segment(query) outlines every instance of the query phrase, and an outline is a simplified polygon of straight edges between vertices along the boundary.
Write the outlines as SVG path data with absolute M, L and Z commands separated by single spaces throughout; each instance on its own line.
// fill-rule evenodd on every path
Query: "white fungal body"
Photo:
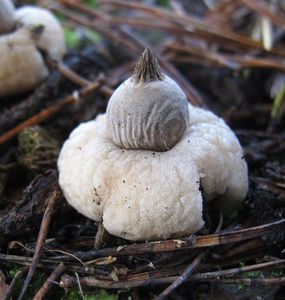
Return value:
M 85 123 L 76 128 L 65 143 L 61 152 L 58 163 L 60 176 L 58 180 L 68 202 L 82 214 L 96 221 L 103 221 L 104 226 L 111 234 L 132 240 L 153 240 L 187 236 L 199 230 L 204 224 L 202 213 L 202 196 L 200 188 L 202 187 L 205 198 L 210 201 L 218 198 L 222 208 L 231 209 L 241 203 L 245 196 L 248 188 L 247 169 L 240 144 L 234 134 L 222 120 L 210 112 L 189 105 L 189 123 L 179 142 L 166 152 L 158 152 L 146 150 L 131 150 L 123 149 L 114 144 L 112 136 L 107 127 L 106 115 L 97 116 L 96 120 Z
M 35 7 L 27 6 L 14 11 L 14 31 L 0 35 L 0 97 L 15 95 L 31 90 L 41 83 L 47 77 L 49 73 L 44 61 L 41 51 L 47 53 L 52 59 L 60 60 L 65 52 L 64 33 L 59 23 L 53 15 L 47 10 Z M 1 18 L 0 20 L 0 28 L 1 26 Z M 0 5 L 0 10 L 3 8 Z
M 30 36 L 30 32 L 24 28 L 11 34 L 0 37 L 0 64 L 1 68 L 0 77 L 0 97 L 2 97 L 28 91 L 32 89 L 43 81 L 48 76 L 48 72 L 41 54 L 37 49 Z
M 93 121 L 80 125 L 65 143 L 60 154 L 58 162 L 60 185 L 68 202 L 82 214 L 98 222 L 102 221 L 105 228 L 113 235 L 132 240 L 155 240 L 187 236 L 199 230 L 203 225 L 203 195 L 207 201 L 213 201 L 225 212 L 233 210 L 242 202 L 248 189 L 247 166 L 244 160 L 241 147 L 236 137 L 222 119 L 207 111 L 191 106 L 179 86 L 171 79 L 162 73 L 154 56 L 147 48 L 142 55 L 133 75 L 119 86 L 109 101 L 106 114 L 99 116 Z
M 47 52 L 51 58 L 59 60 L 61 59 L 66 51 L 66 49 L 63 30 L 59 22 L 52 13 L 45 9 L 37 7 L 29 6 L 24 6 L 23 8 L 19 8 L 16 12 L 16 21 L 19 27 L 23 27 L 22 26 L 28 29 L 33 30 L 35 26 L 43 26 L 43 30 L 41 34 L 34 39 L 34 43 L 38 49 L 43 50 Z

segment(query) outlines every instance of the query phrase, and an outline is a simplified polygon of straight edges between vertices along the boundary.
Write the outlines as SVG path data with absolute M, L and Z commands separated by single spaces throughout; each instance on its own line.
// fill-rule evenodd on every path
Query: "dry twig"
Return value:
M 20 132 L 24 129 L 31 126 L 36 125 L 50 118 L 63 109 L 65 106 L 72 105 L 78 102 L 80 98 L 84 98 L 93 93 L 99 89 L 103 83 L 104 79 L 101 75 L 99 78 L 91 84 L 83 88 L 79 91 L 74 92 L 61 101 L 45 109 L 23 122 L 18 125 L 12 129 L 5 133 L 0 136 L 0 145 L 3 144 L 16 136 Z
M 107 248 L 83 252 L 73 253 L 82 260 L 87 260 L 102 256 L 113 256 L 117 257 L 122 256 L 130 256 L 150 253 L 154 253 L 174 251 L 179 251 L 189 249 L 201 248 L 227 244 L 255 238 L 259 237 L 265 234 L 284 227 L 285 223 L 285 219 L 271 223 L 249 228 L 240 230 L 203 236 L 198 236 L 189 240 L 169 240 L 157 242 L 153 242 L 141 244 L 125 245 L 118 248 Z M 68 256 L 60 256 L 52 258 L 56 260 L 68 261 L 72 260 L 72 257 Z
M 285 20 L 277 14 L 271 11 L 270 7 L 269 7 L 265 1 L 261 0 L 239 0 L 246 5 L 251 9 L 261 15 L 270 19 L 272 23 L 276 25 L 276 26 L 283 27 L 285 26 Z
M 19 280 L 25 273 L 27 273 L 29 268 L 27 267 L 23 267 L 23 269 L 17 272 L 14 277 L 12 281 L 9 286 L 9 288 L 6 294 L 2 300 L 10 300 L 11 298 L 15 293 L 16 288 Z
M 65 9 L 56 7 L 54 9 L 59 11 L 73 21 L 88 28 L 91 28 L 98 31 L 106 37 L 114 41 L 120 36 L 123 37 L 117 42 L 125 48 L 127 48 L 132 56 L 137 57 L 147 46 L 145 42 L 144 42 L 133 33 L 131 33 L 121 27 L 123 23 L 116 27 L 112 29 L 112 34 L 108 31 L 106 29 L 102 29 L 102 25 L 98 25 L 105 22 L 107 24 L 111 22 L 113 18 L 108 17 L 103 13 L 99 14 L 95 11 L 81 4 L 75 3 L 73 1 L 65 0 L 60 1 L 68 7 L 79 10 L 81 12 L 98 19 L 97 21 L 95 20 L 90 21 L 90 20 L 82 15 L 76 14 L 69 11 Z M 175 79 L 180 86 L 181 86 L 190 102 L 194 105 L 199 106 L 205 106 L 202 98 L 198 91 L 194 88 L 174 66 L 168 62 L 162 54 L 155 50 L 154 53 L 165 72 Z M 130 44 L 133 46 L 131 48 L 126 44 Z M 171 31 L 171 27 L 167 29 Z M 117 34 L 114 37 L 114 32 Z M 134 51 L 132 48 L 135 46 Z M 153 23 L 149 24 L 152 25 Z
M 36 245 L 35 253 L 34 254 L 30 268 L 19 296 L 18 300 L 22 299 L 26 291 L 34 273 L 36 269 L 37 265 L 40 260 L 40 258 L 45 242 L 48 233 L 49 227 L 53 213 L 54 207 L 60 196 L 59 186 L 49 195 L 49 202 L 44 214 L 41 225 Z
M 222 278 L 246 272 L 271 268 L 276 266 L 283 267 L 285 263 L 285 260 L 277 260 L 279 261 L 270 262 L 248 266 L 237 268 L 219 271 L 203 273 L 197 273 L 189 277 L 187 281 L 196 282 L 194 281 L 215 282 L 232 283 L 236 284 L 243 283 L 247 285 L 277 285 L 285 282 L 284 277 L 276 278 L 255 279 L 241 278 Z M 139 277 L 139 274 L 128 276 L 125 280 L 113 281 L 109 279 L 102 280 L 91 277 L 82 277 L 79 279 L 81 285 L 108 289 L 126 289 L 144 286 L 172 283 L 181 278 L 177 276 L 158 277 L 150 273 L 142 273 Z M 62 275 L 60 285 L 65 288 L 70 288 L 78 284 L 76 277 L 66 275 Z
M 191 263 L 177 279 L 160 294 L 158 295 L 160 296 L 156 297 L 156 300 L 161 300 L 166 299 L 171 292 L 183 283 L 187 281 L 188 279 L 193 273 L 197 268 L 201 262 L 201 261 L 205 259 L 205 258 L 208 253 L 208 251 L 202 251 Z
M 53 282 L 65 271 L 66 268 L 61 262 L 54 270 L 47 279 L 42 286 L 38 291 L 34 297 L 33 300 L 39 300 L 44 299 L 45 296 L 50 289 L 51 287 Z

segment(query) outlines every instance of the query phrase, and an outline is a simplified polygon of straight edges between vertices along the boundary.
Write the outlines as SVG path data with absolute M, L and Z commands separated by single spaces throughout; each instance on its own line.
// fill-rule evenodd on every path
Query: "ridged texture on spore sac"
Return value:
M 159 151 L 165 151 L 171 149 L 179 140 L 187 127 L 189 115 L 186 96 L 178 85 L 171 79 L 162 73 L 156 59 L 147 48 L 143 53 L 135 69 L 133 76 L 128 79 L 117 88 L 110 99 L 107 109 L 107 123 L 113 142 L 118 146 L 127 149 L 141 149 Z
M 108 127 L 114 143 L 119 146 L 126 149 L 144 149 L 158 151 L 165 151 L 171 149 L 178 141 L 186 129 L 188 122 L 188 114 L 187 99 L 183 92 L 173 80 L 166 76 L 163 80 L 147 82 L 135 83 L 131 78 L 124 82 L 114 93 L 109 102 L 107 110 L 107 117 Z

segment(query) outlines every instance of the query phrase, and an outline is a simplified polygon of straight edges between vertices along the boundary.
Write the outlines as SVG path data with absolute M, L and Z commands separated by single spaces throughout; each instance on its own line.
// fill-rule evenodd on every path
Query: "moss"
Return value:
M 170 0 L 159 0 L 158 3 L 158 5 L 166 8 L 170 7 Z
M 17 273 L 17 272 L 21 271 L 22 268 L 17 265 L 14 265 L 13 267 L 12 265 L 8 272 L 6 276 L 8 280 L 12 280 L 15 276 Z
M 104 290 L 99 291 L 96 295 L 90 295 L 85 297 L 85 300 L 118 300 L 118 296 L 116 295 L 110 294 L 106 291 Z
M 59 143 L 52 135 L 49 131 L 39 126 L 35 126 L 26 129 L 18 135 L 18 163 L 27 169 L 32 171 L 36 173 L 48 168 L 55 167 L 60 148 Z
M 118 300 L 118 296 L 113 294 L 109 294 L 106 290 L 100 290 L 98 293 L 90 295 L 84 295 L 84 297 L 81 296 L 77 289 L 73 288 L 73 289 L 68 290 L 63 298 L 60 299 L 63 300 L 104 300 Z
M 95 9 L 98 8 L 98 1 L 96 0 L 87 0 L 86 3 L 88 6 L 94 9 L 95 7 Z
M 69 28 L 65 27 L 64 30 L 64 34 L 66 43 L 69 48 L 73 48 L 78 47 L 81 41 L 81 37 L 77 30 L 76 30 Z
M 37 271 L 34 275 L 31 283 L 23 299 L 26 300 L 32 300 L 37 292 L 41 287 L 45 281 L 48 275 L 46 273 Z M 13 265 L 11 264 L 9 269 L 6 274 L 7 280 L 11 282 L 15 276 L 17 272 L 21 271 L 22 267 L 17 266 L 19 265 Z M 22 276 L 17 283 L 16 290 L 15 288 L 16 293 L 14 294 L 18 295 L 19 294 L 24 283 L 25 277 L 26 276 Z

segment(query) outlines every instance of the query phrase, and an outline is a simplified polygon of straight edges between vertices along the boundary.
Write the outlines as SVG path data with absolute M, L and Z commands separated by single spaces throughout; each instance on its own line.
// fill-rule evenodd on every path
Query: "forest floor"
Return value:
M 156 299 L 165 299 L 166 287 L 169 299 L 285 299 L 285 253 L 285 153 L 284 113 L 285 109 L 285 8 L 282 2 L 220 0 L 216 6 L 211 6 L 209 1 L 162 1 L 156 6 L 124 1 L 92 1 L 81 2 L 62 0 L 60 6 L 57 1 L 49 1 L 49 6 L 62 20 L 70 48 L 62 63 L 48 61 L 50 76 L 32 93 L 1 101 L 0 112 L 0 299 L 8 299 L 12 294 L 16 300 L 21 290 L 26 289 L 24 299 Z M 157 242 L 135 243 L 105 234 L 100 226 L 82 216 L 67 204 L 59 188 L 56 163 L 61 146 L 71 132 L 78 124 L 93 119 L 99 114 L 105 112 L 109 97 L 118 84 L 130 76 L 140 55 L 147 46 L 151 47 L 163 71 L 179 84 L 192 104 L 215 112 L 233 129 L 242 144 L 249 171 L 249 191 L 243 204 L 237 212 L 221 219 L 220 214 L 209 206 L 206 226 L 195 235 L 187 238 Z M 218 224 L 221 228 L 218 233 L 213 233 Z

